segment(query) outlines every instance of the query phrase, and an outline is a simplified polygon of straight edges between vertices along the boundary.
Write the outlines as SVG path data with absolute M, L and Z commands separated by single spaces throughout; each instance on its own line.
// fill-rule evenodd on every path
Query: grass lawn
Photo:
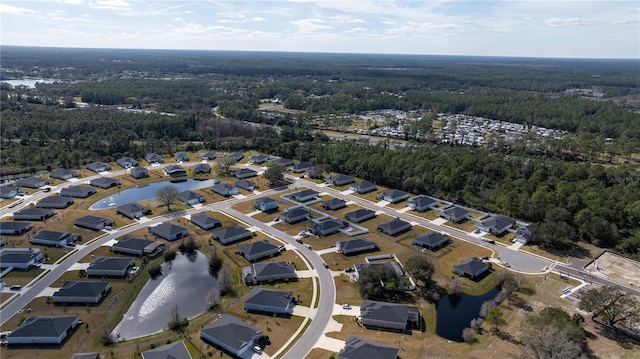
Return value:
M 464 222 L 458 223 L 452 221 L 448 221 L 443 224 L 447 226 L 461 230 L 465 232 L 472 232 L 476 229 L 477 223 L 473 221 L 467 220 L 462 221 Z
M 411 211 L 407 212 L 407 213 L 423 218 L 430 220 L 433 220 L 439 217 L 440 213 L 439 211 L 435 210 L 428 210 L 430 211 L 422 212 Z
M 5 286 L 8 287 L 12 285 L 21 285 L 23 286 L 29 283 L 39 275 L 45 271 L 44 269 L 34 269 L 25 271 L 19 270 L 13 270 L 1 278 L 5 282 Z

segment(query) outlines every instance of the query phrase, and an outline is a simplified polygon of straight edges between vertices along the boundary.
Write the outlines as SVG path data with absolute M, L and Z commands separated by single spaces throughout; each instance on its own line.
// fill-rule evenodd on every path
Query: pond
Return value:
M 194 262 L 190 261 L 186 256 L 179 253 L 170 267 L 166 263 L 162 265 L 162 275 L 147 282 L 112 333 L 120 340 L 131 339 L 150 335 L 165 330 L 170 319 L 173 307 L 178 305 L 178 312 L 181 318 L 192 318 L 203 313 L 208 310 L 207 296 L 210 290 L 217 285 L 216 279 L 208 273 L 208 257 L 198 251 Z
M 44 83 L 49 84 L 53 83 L 58 80 L 33 79 L 22 79 L 20 80 L 4 80 L 0 81 L 0 82 L 4 82 L 9 84 L 15 87 L 17 86 L 21 86 L 22 85 L 31 88 L 35 88 L 35 84 L 38 83 Z
M 213 186 L 217 181 L 213 179 L 202 180 L 190 179 L 185 180 L 163 181 L 138 187 L 127 189 L 100 200 L 92 205 L 89 209 L 92 210 L 98 210 L 105 209 L 139 201 L 151 199 L 157 197 L 156 193 L 158 189 L 168 184 L 171 184 L 177 187 L 179 191 L 202 189 Z
M 494 299 L 500 290 L 497 286 L 485 294 L 478 296 L 472 296 L 461 294 L 447 296 L 440 299 L 436 304 L 436 334 L 446 339 L 458 342 L 463 342 L 462 333 L 463 329 L 469 327 L 471 320 L 479 317 L 480 308 L 484 302 Z

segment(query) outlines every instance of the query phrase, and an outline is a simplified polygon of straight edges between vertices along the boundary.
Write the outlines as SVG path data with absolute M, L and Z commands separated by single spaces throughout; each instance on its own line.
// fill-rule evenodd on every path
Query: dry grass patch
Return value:
M 439 217 L 440 213 L 439 211 L 435 210 L 428 210 L 430 211 L 422 212 L 410 211 L 406 213 L 419 217 L 424 218 L 428 220 L 433 220 Z
M 13 270 L 4 276 L 2 278 L 6 287 L 10 287 L 12 285 L 19 285 L 24 286 L 29 283 L 39 275 L 46 270 L 40 269 L 33 269 L 27 271 L 17 270 Z
M 444 223 L 444 225 L 453 228 L 461 230 L 465 232 L 472 232 L 476 229 L 477 223 L 473 221 L 467 220 L 462 221 L 464 222 L 458 223 L 452 221 L 448 221 Z
M 357 283 L 351 281 L 349 275 L 344 273 L 339 276 L 334 277 L 334 281 L 336 288 L 336 303 L 341 304 L 348 304 L 356 306 L 360 305 L 362 301 L 362 297 L 360 295 L 358 290 Z
M 402 209 L 408 206 L 408 203 L 406 199 L 395 203 L 391 203 L 385 206 L 388 208 L 391 208 L 397 210 L 398 210 Z
M 313 348 L 305 357 L 305 359 L 327 359 L 334 355 L 334 358 L 336 353 L 324 349 L 318 348 Z

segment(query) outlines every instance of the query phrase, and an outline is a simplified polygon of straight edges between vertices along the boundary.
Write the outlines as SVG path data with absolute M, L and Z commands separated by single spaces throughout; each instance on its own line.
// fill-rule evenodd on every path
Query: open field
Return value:
M 612 281 L 626 285 L 640 286 L 640 262 L 627 258 L 621 256 L 611 252 L 605 251 L 592 262 L 584 268 L 594 276 L 605 278 Z

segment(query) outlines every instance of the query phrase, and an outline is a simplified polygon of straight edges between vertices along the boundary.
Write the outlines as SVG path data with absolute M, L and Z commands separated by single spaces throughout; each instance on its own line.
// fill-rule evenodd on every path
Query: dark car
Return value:
M 47 193 L 45 192 L 50 192 L 51 190 L 51 188 L 47 187 L 48 188 L 44 188 L 43 191 L 43 192 Z
M 303 240 L 301 238 L 297 238 L 296 241 L 297 242 L 301 244 L 303 243 Z
M 355 268 L 351 267 L 347 268 L 344 271 L 347 273 L 355 272 Z

